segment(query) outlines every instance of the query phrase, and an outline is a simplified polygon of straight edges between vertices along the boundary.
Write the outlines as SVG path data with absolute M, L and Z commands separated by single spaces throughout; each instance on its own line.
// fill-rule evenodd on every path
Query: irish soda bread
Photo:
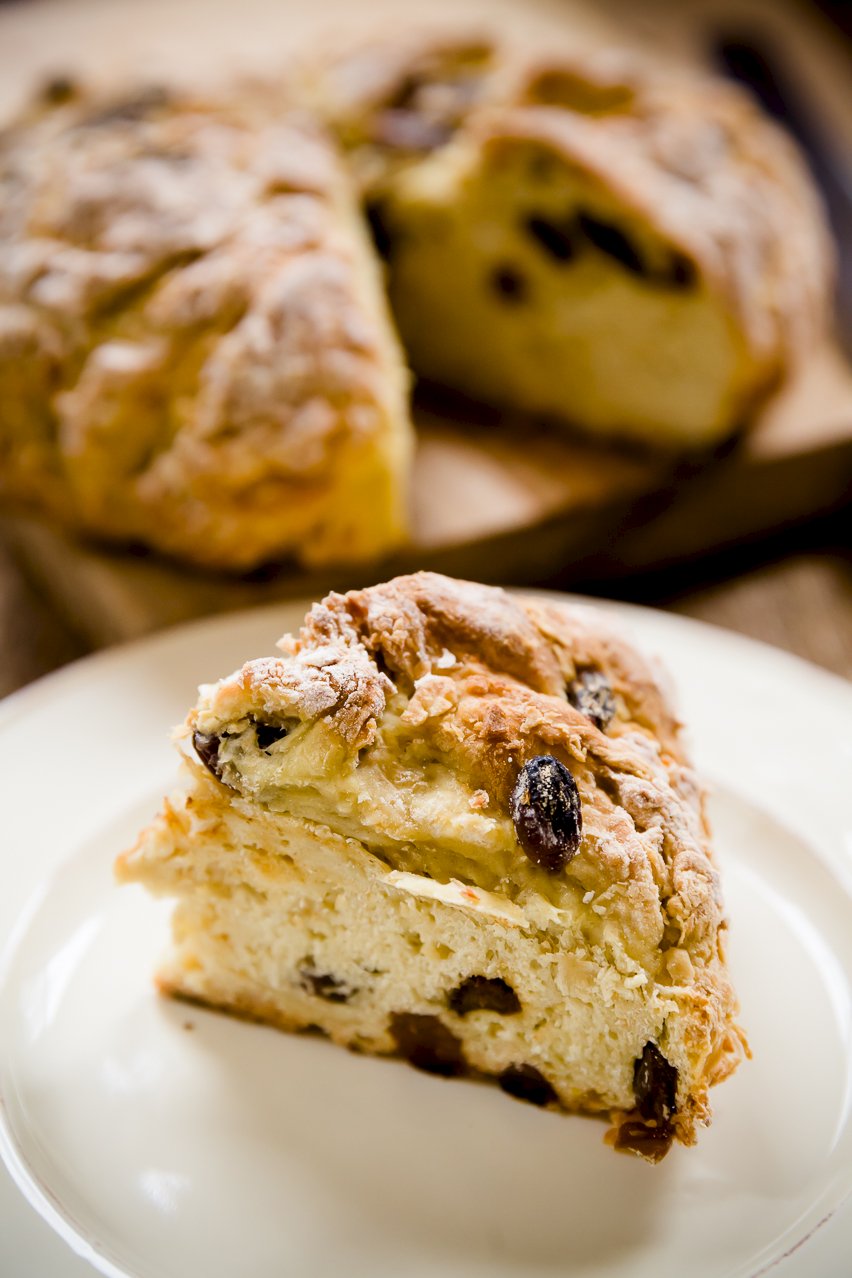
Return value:
M 734 88 L 718 80 L 673 71 L 612 49 L 534 58 L 467 36 L 458 40 L 387 40 L 331 60 L 325 83 L 326 109 L 351 155 L 387 262 L 393 310 L 412 366 L 418 374 L 497 404 L 565 420 L 587 432 L 679 448 L 704 448 L 738 428 L 824 328 L 830 276 L 830 253 L 824 219 L 806 171 L 790 140 Z
M 282 656 L 256 660 L 202 693 L 186 724 L 195 755 L 186 759 L 183 785 L 118 865 L 119 877 L 176 898 L 173 950 L 158 978 L 162 990 L 293 1030 L 317 1026 L 337 1043 L 360 1051 L 397 1054 L 437 1074 L 494 1077 L 505 1092 L 537 1104 L 610 1116 L 614 1144 L 657 1161 L 675 1139 L 693 1144 L 696 1126 L 709 1121 L 708 1088 L 734 1070 L 744 1049 L 724 953 L 725 919 L 698 785 L 689 765 L 675 714 L 650 667 L 591 611 L 510 596 L 502 591 L 425 573 L 327 599 L 311 608 L 299 635 L 282 640 Z
M 30 500 L 89 533 L 150 545 L 196 563 L 240 569 L 289 554 L 310 563 L 371 558 L 399 543 L 403 536 L 411 434 L 407 406 L 407 376 L 386 309 L 380 273 L 335 146 L 314 120 L 285 113 L 276 118 L 258 97 L 213 105 L 149 90 L 122 101 L 85 98 L 62 86 L 0 139 L 0 495 Z

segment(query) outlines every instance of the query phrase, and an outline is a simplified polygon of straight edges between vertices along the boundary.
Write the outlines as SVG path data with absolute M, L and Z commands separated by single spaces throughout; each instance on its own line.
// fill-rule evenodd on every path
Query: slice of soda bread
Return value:
M 540 1105 L 611 1116 L 614 1144 L 657 1161 L 675 1140 L 693 1144 L 696 1125 L 709 1122 L 708 1088 L 733 1071 L 745 1049 L 724 953 L 725 919 L 702 801 L 669 700 L 649 666 L 592 611 L 511 596 L 502 591 L 425 573 L 327 599 L 312 608 L 298 637 L 284 639 L 282 656 L 255 660 L 216 685 L 204 687 L 186 728 L 196 756 L 186 759 L 184 784 L 118 865 L 119 877 L 176 898 L 173 949 L 158 977 L 162 990 L 293 1030 L 317 1026 L 337 1043 L 365 1052 L 397 1054 L 438 1074 L 493 1077 L 505 1092 Z

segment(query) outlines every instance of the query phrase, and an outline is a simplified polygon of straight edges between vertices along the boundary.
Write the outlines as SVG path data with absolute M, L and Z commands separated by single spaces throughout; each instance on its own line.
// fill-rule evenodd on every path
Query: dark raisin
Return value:
M 678 1074 L 676 1068 L 669 1063 L 654 1042 L 648 1042 L 634 1065 L 634 1091 L 638 1112 L 644 1120 L 652 1120 L 659 1125 L 667 1123 L 675 1111 Z
M 527 1064 L 511 1065 L 498 1076 L 498 1084 L 503 1091 L 518 1099 L 526 1101 L 538 1106 L 543 1106 L 556 1102 L 558 1098 L 552 1086 L 534 1066 Z
M 310 1023 L 300 1028 L 299 1032 L 307 1036 L 314 1036 L 328 1039 L 330 1036 L 326 1029 L 314 1023 Z
M 371 232 L 375 247 L 380 256 L 385 259 L 389 258 L 392 250 L 394 241 L 388 225 L 385 207 L 382 202 L 374 200 L 368 202 L 365 207 L 365 213 Z
M 574 779 L 568 768 L 553 756 L 543 755 L 528 761 L 521 770 L 511 796 L 511 813 L 518 839 L 525 853 L 533 863 L 552 873 L 560 871 L 579 851 L 582 821 L 580 796 Z
M 466 1066 L 460 1042 L 436 1015 L 409 1013 L 393 1013 L 390 1022 L 390 1030 L 397 1044 L 400 1054 L 418 1069 L 445 1076 L 456 1076 L 465 1072 Z
M 222 780 L 222 770 L 219 755 L 221 739 L 217 734 L 206 734 L 195 730 L 192 738 L 193 746 L 200 760 L 217 780 Z
M 584 235 L 593 246 L 610 257 L 632 273 L 641 276 L 646 276 L 646 267 L 641 255 L 629 237 L 614 225 L 581 211 L 578 215 L 577 222 Z
M 566 689 L 569 702 L 577 710 L 591 720 L 599 730 L 605 731 L 614 717 L 616 709 L 613 693 L 607 678 L 600 671 L 588 670 L 581 673 Z
M 300 984 L 305 991 L 331 1003 L 346 1003 L 357 991 L 346 982 L 330 974 L 320 972 L 309 965 L 301 969 L 299 973 Z
M 659 1126 L 650 1126 L 640 1121 L 629 1119 L 620 1126 L 616 1135 L 614 1148 L 620 1151 L 636 1154 L 651 1162 L 659 1162 L 669 1150 L 673 1142 L 674 1132 L 671 1124 L 665 1123 Z
M 255 729 L 257 745 L 260 750 L 265 751 L 278 741 L 282 740 L 288 733 L 288 727 L 260 721 L 255 721 Z
M 416 108 L 418 99 L 427 82 L 422 74 L 412 72 L 405 74 L 390 97 L 386 101 L 386 109 L 397 110 L 411 110 Z
M 47 105 L 56 106 L 64 104 L 77 97 L 80 91 L 79 85 L 70 75 L 58 74 L 49 79 L 43 86 L 41 90 L 41 100 Z
M 571 261 L 575 257 L 578 247 L 573 220 L 568 218 L 560 224 L 535 214 L 526 218 L 524 224 L 526 230 L 549 255 L 563 263 Z
M 515 304 L 523 302 L 527 295 L 527 283 L 522 274 L 513 267 L 508 265 L 501 265 L 493 269 L 489 278 L 489 282 L 492 289 L 508 302 Z
M 695 265 L 690 259 L 680 252 L 673 251 L 663 282 L 668 286 L 672 288 L 685 291 L 694 287 L 697 279 L 697 273 Z
M 503 978 L 489 978 L 479 975 L 474 975 L 466 979 L 448 995 L 448 1002 L 452 1011 L 460 1016 L 464 1016 L 470 1012 L 478 1010 L 487 1010 L 506 1015 L 517 1014 L 521 1009 L 521 1004 L 513 988 Z

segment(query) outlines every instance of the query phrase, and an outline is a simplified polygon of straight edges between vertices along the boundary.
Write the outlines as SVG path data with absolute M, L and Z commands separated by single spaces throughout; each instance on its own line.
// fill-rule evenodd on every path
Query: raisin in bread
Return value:
M 832 260 L 824 219 L 807 172 L 790 140 L 731 85 L 649 64 L 636 57 L 606 49 L 538 58 L 463 40 L 453 61 L 451 43 L 406 42 L 377 44 L 331 63 L 327 75 L 328 112 L 351 152 L 388 265 L 391 302 L 411 365 L 418 374 L 487 401 L 567 421 L 589 433 L 676 448 L 705 448 L 736 430 L 805 353 L 825 326 Z
M 366 559 L 399 543 L 404 536 L 407 476 L 412 434 L 407 411 L 407 376 L 386 307 L 380 272 L 334 143 L 313 120 L 288 112 L 276 118 L 258 95 L 214 105 L 152 90 L 123 101 L 78 98 L 43 104 L 0 135 L 0 494 L 33 503 L 87 533 L 146 544 L 196 563 L 239 570 L 289 554 L 309 563 Z
M 650 667 L 592 611 L 510 596 L 500 590 L 424 573 L 326 599 L 312 608 L 299 635 L 282 640 L 283 656 L 254 660 L 218 684 L 204 687 L 186 726 L 197 756 L 186 758 L 184 784 L 118 865 L 119 877 L 176 899 L 173 950 L 158 978 L 162 990 L 294 1030 L 317 1026 L 339 1044 L 367 1052 L 396 1054 L 438 1074 L 494 1077 L 505 1092 L 538 1104 L 611 1116 L 613 1143 L 656 1161 L 676 1139 L 693 1144 L 696 1125 L 709 1122 L 708 1088 L 734 1070 L 745 1048 L 725 959 L 725 918 L 701 797 L 672 708 Z

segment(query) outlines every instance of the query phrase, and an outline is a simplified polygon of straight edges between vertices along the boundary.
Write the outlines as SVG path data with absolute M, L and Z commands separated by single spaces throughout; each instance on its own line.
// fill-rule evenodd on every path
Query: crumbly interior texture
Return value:
M 688 258 L 663 240 L 650 222 L 629 216 L 604 185 L 545 146 L 522 138 L 493 144 L 485 156 L 469 143 L 409 175 L 387 214 L 394 313 L 413 365 L 426 377 L 484 399 L 572 422 L 593 433 L 697 447 L 726 433 L 741 418 L 756 381 L 748 350 L 724 301 L 700 281 Z
M 254 661 L 218 684 L 205 687 L 187 725 L 197 756 L 188 753 L 181 785 L 134 848 L 118 861 L 119 876 L 176 899 L 173 948 L 158 978 L 163 990 L 292 1029 L 320 1028 L 337 1043 L 362 1051 L 398 1054 L 440 1074 L 493 1076 L 508 1093 L 541 1105 L 610 1115 L 614 1143 L 657 1161 L 675 1139 L 692 1144 L 697 1124 L 709 1122 L 708 1087 L 732 1072 L 745 1049 L 724 956 L 725 919 L 699 789 L 684 752 L 679 725 L 653 670 L 591 612 L 511 597 L 502 592 L 428 573 L 324 600 L 310 611 L 299 637 L 285 639 L 283 656 Z M 531 856 L 513 815 L 519 782 L 543 757 L 574 779 L 583 820 L 576 855 L 546 869 Z
M 789 141 L 732 88 L 717 81 L 682 76 L 611 49 L 548 60 L 471 39 L 414 46 L 391 39 L 332 62 L 327 75 L 329 109 L 366 191 L 378 243 L 387 256 L 392 306 L 412 365 L 418 374 L 493 403 L 565 421 L 589 433 L 678 448 L 705 448 L 742 425 L 824 328 L 831 257 L 823 218 L 807 174 Z
M 34 503 L 89 533 L 148 545 L 202 565 L 239 569 L 291 555 L 308 563 L 368 559 L 400 543 L 405 536 L 407 479 L 412 439 L 407 407 L 407 375 L 386 306 L 381 274 L 335 145 L 315 121 L 288 109 L 276 115 L 259 95 L 216 105 L 150 90 L 120 101 L 78 96 L 70 89 L 56 101 L 43 101 L 0 137 L 0 493 Z

